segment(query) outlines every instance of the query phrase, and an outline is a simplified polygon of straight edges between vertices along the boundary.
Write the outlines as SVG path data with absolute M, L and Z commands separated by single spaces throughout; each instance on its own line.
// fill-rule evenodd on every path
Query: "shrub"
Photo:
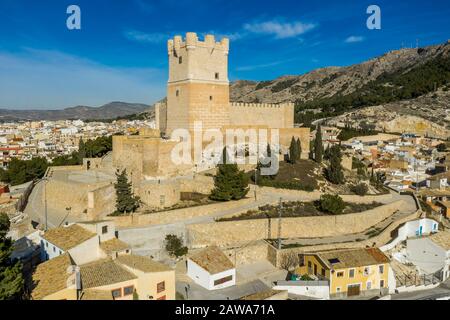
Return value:
M 355 185 L 351 187 L 351 191 L 356 194 L 360 196 L 365 196 L 367 194 L 368 190 L 368 186 L 364 183 L 360 183 L 360 184 Z
M 186 255 L 188 251 L 187 247 L 183 246 L 183 243 L 182 238 L 175 236 L 177 235 L 170 234 L 165 236 L 165 248 L 168 253 L 172 256 L 178 257 Z
M 326 194 L 321 196 L 319 201 L 320 207 L 322 211 L 334 214 L 341 214 L 345 208 L 347 206 L 346 205 L 342 198 L 338 195 L 337 195 Z

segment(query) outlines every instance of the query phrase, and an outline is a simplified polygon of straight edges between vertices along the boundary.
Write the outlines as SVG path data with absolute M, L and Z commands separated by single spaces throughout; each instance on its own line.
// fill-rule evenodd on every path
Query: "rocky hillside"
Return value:
M 313 101 L 319 99 L 330 98 L 337 95 L 345 96 L 355 92 L 367 84 L 387 75 L 399 73 L 403 74 L 439 57 L 450 57 L 450 41 L 444 44 L 415 49 L 403 49 L 390 52 L 384 55 L 362 63 L 346 67 L 331 67 L 318 69 L 303 75 L 293 76 L 284 76 L 274 80 L 258 82 L 250 81 L 237 81 L 232 83 L 230 95 L 232 101 L 241 102 L 257 102 L 276 103 L 290 101 L 294 101 L 298 103 Z
M 99 107 L 79 106 L 58 110 L 16 110 L 0 109 L 0 121 L 40 120 L 55 120 L 78 119 L 86 120 L 105 119 L 111 119 L 141 113 L 150 110 L 152 106 L 143 104 L 119 102 L 112 102 Z

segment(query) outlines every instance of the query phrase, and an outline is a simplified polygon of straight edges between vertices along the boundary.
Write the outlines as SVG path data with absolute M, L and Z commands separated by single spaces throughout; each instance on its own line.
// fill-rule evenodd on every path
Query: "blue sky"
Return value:
M 202 37 L 207 33 L 230 37 L 229 79 L 267 80 L 288 74 L 301 74 L 320 67 L 351 65 L 399 48 L 415 46 L 418 38 L 420 46 L 442 43 L 450 39 L 450 6 L 448 1 L 392 1 L 367 0 L 328 1 L 196 0 L 189 1 L 175 0 L 156 1 L 152 0 L 0 0 L 0 106 L 15 109 L 55 109 L 78 105 L 97 106 L 115 100 L 150 104 L 165 96 L 165 87 L 167 79 L 167 61 L 166 40 L 172 36 L 190 31 L 196 32 Z M 368 30 L 366 8 L 374 3 L 381 8 L 382 30 Z M 66 29 L 67 7 L 76 3 L 81 9 L 81 30 Z

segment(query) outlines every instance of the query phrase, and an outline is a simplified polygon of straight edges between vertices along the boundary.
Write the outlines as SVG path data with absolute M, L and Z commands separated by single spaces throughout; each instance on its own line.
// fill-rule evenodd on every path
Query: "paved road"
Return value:
M 450 278 L 443 283 L 437 287 L 433 289 L 425 290 L 414 292 L 406 293 L 402 293 L 391 295 L 391 300 L 432 300 L 441 299 L 446 297 L 450 297 Z

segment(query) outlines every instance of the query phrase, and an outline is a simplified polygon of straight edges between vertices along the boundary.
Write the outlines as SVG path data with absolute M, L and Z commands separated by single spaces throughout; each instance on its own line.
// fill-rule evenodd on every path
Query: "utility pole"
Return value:
M 49 230 L 48 229 L 48 218 L 47 205 L 46 188 L 47 180 L 45 179 L 43 179 L 44 185 L 44 205 L 45 223 L 45 231 Z
M 281 250 L 281 233 L 282 209 L 282 198 L 280 198 L 279 203 L 279 209 L 278 226 L 278 250 Z

